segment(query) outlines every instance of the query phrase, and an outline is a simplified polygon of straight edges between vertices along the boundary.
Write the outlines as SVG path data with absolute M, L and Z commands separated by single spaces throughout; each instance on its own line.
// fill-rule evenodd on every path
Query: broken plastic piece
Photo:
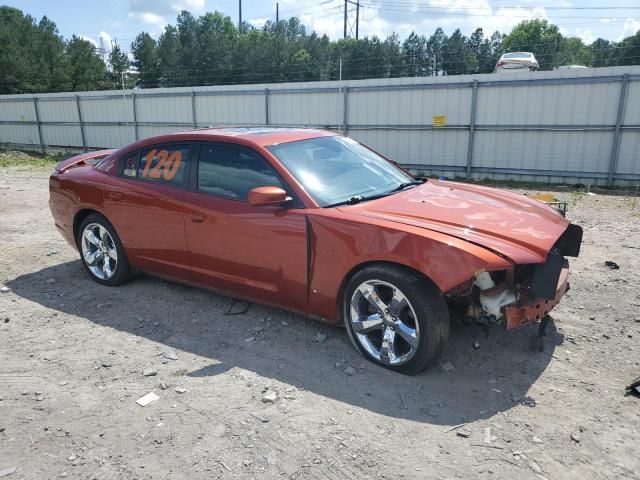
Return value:
M 633 394 L 639 397 L 640 397 L 640 376 L 635 379 L 628 385 L 625 388 L 625 393 L 626 395 L 631 394 Z
M 247 313 L 252 303 L 242 300 L 233 299 L 232 303 L 230 305 L 225 312 L 225 315 L 239 315 Z M 244 307 L 236 311 L 233 311 L 234 306 L 239 303 L 244 305 Z

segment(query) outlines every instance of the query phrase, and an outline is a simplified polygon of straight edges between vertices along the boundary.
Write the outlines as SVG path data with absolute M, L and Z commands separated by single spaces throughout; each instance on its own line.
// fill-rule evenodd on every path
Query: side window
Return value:
M 284 188 L 283 183 L 269 164 L 258 154 L 242 148 L 230 145 L 205 144 L 201 146 L 198 168 L 198 191 L 218 195 L 238 200 L 247 201 L 248 193 L 251 189 L 262 186 L 278 186 Z
M 146 149 L 141 152 L 140 160 L 137 169 L 137 177 L 143 179 L 149 180 L 160 183 L 176 185 L 183 185 L 186 173 L 186 164 L 189 159 L 190 149 L 190 145 L 166 145 Z
M 137 166 L 139 155 L 138 151 L 136 153 L 129 156 L 124 159 L 122 163 L 122 175 L 128 177 L 137 177 Z

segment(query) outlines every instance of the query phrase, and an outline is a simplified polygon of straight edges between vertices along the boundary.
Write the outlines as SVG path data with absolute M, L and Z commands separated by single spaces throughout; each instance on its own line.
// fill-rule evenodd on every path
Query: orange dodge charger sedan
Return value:
M 126 282 L 135 270 L 252 301 L 277 306 L 335 324 L 344 324 L 355 347 L 368 359 L 390 369 L 410 374 L 420 372 L 438 360 L 448 341 L 450 307 L 464 306 L 467 316 L 483 324 L 501 324 L 508 328 L 543 321 L 568 289 L 566 256 L 578 256 L 583 232 L 552 207 L 515 193 L 459 183 L 414 178 L 394 163 L 350 138 L 323 130 L 268 128 L 220 128 L 183 132 L 145 139 L 116 150 L 104 150 L 76 156 L 58 164 L 50 178 L 50 207 L 57 228 L 71 245 L 78 249 L 87 272 L 96 282 L 111 286 Z

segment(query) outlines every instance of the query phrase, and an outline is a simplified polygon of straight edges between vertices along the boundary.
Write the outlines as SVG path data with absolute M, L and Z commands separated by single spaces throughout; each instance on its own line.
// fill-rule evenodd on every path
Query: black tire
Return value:
M 343 297 L 342 313 L 347 331 L 354 346 L 365 358 L 379 365 L 391 370 L 410 375 L 417 374 L 432 366 L 440 359 L 448 342 L 450 322 L 448 308 L 440 290 L 426 277 L 410 270 L 397 266 L 380 264 L 366 267 L 356 273 L 347 283 Z M 351 301 L 357 288 L 368 281 L 381 281 L 392 285 L 404 295 L 415 313 L 415 319 L 418 342 L 415 352 L 405 363 L 394 365 L 380 361 L 364 348 L 354 330 L 351 319 Z
M 123 247 L 119 237 L 115 229 L 109 221 L 103 216 L 96 213 L 87 216 L 80 225 L 77 231 L 76 243 L 80 254 L 81 261 L 88 275 L 95 281 L 100 284 L 110 286 L 116 286 L 127 282 L 131 277 L 131 270 Z M 100 278 L 92 271 L 83 254 L 82 237 L 85 230 L 91 224 L 102 226 L 109 234 L 113 242 L 117 255 L 117 261 L 115 267 L 111 276 L 107 278 Z

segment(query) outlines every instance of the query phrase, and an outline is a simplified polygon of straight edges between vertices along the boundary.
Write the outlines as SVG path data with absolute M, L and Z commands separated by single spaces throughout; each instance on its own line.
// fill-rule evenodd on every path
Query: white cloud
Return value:
M 627 18 L 623 26 L 622 34 L 621 35 L 620 40 L 629 36 L 635 35 L 640 29 L 640 21 L 633 18 Z
M 160 28 L 164 27 L 168 23 L 163 16 L 150 12 L 130 12 L 127 17 L 132 20 L 154 26 Z
M 262 28 L 269 19 L 267 18 L 253 18 L 248 20 L 248 23 L 257 28 Z
M 80 38 L 91 43 L 94 47 L 98 47 L 97 41 L 88 36 L 82 34 L 78 34 L 80 35 L 76 35 Z
M 187 10 L 193 13 L 199 13 L 205 10 L 205 0 L 130 0 L 130 12 L 151 13 L 161 16 L 177 14 L 183 10 Z
M 130 0 L 130 12 L 127 17 L 134 21 L 156 27 L 159 31 L 168 23 L 175 20 L 175 18 L 181 11 L 186 10 L 196 15 L 203 13 L 205 9 L 205 0 Z
M 497 30 L 504 33 L 508 33 L 516 25 L 525 20 L 532 20 L 538 18 L 548 20 L 548 16 L 544 7 L 535 7 L 530 9 L 519 7 L 502 7 L 493 12 L 493 16 L 488 17 L 476 18 L 476 23 L 482 26 L 484 31 L 488 33 L 493 32 Z
M 450 12 L 470 12 L 470 14 L 491 14 L 491 7 L 488 0 L 430 0 L 429 5 L 433 7 L 438 7 Z
M 111 50 L 111 44 L 112 36 L 108 33 L 102 30 L 99 34 L 99 39 L 100 41 L 101 39 L 105 49 L 109 51 Z
M 320 34 L 325 34 L 333 39 L 342 38 L 343 34 L 343 23 L 335 21 L 335 18 L 325 17 L 320 16 L 316 17 L 307 14 L 299 15 L 299 18 L 304 25 L 309 27 Z
M 582 39 L 582 41 L 586 44 L 591 44 L 596 38 L 594 34 L 591 30 L 587 29 L 582 29 L 578 27 L 576 28 L 575 28 L 573 36 L 575 36 Z
M 97 48 L 104 48 L 106 54 L 110 53 L 111 49 L 111 44 L 112 36 L 108 32 L 102 31 L 99 34 L 97 41 L 94 37 L 81 34 L 77 36 L 83 39 L 90 42 Z

